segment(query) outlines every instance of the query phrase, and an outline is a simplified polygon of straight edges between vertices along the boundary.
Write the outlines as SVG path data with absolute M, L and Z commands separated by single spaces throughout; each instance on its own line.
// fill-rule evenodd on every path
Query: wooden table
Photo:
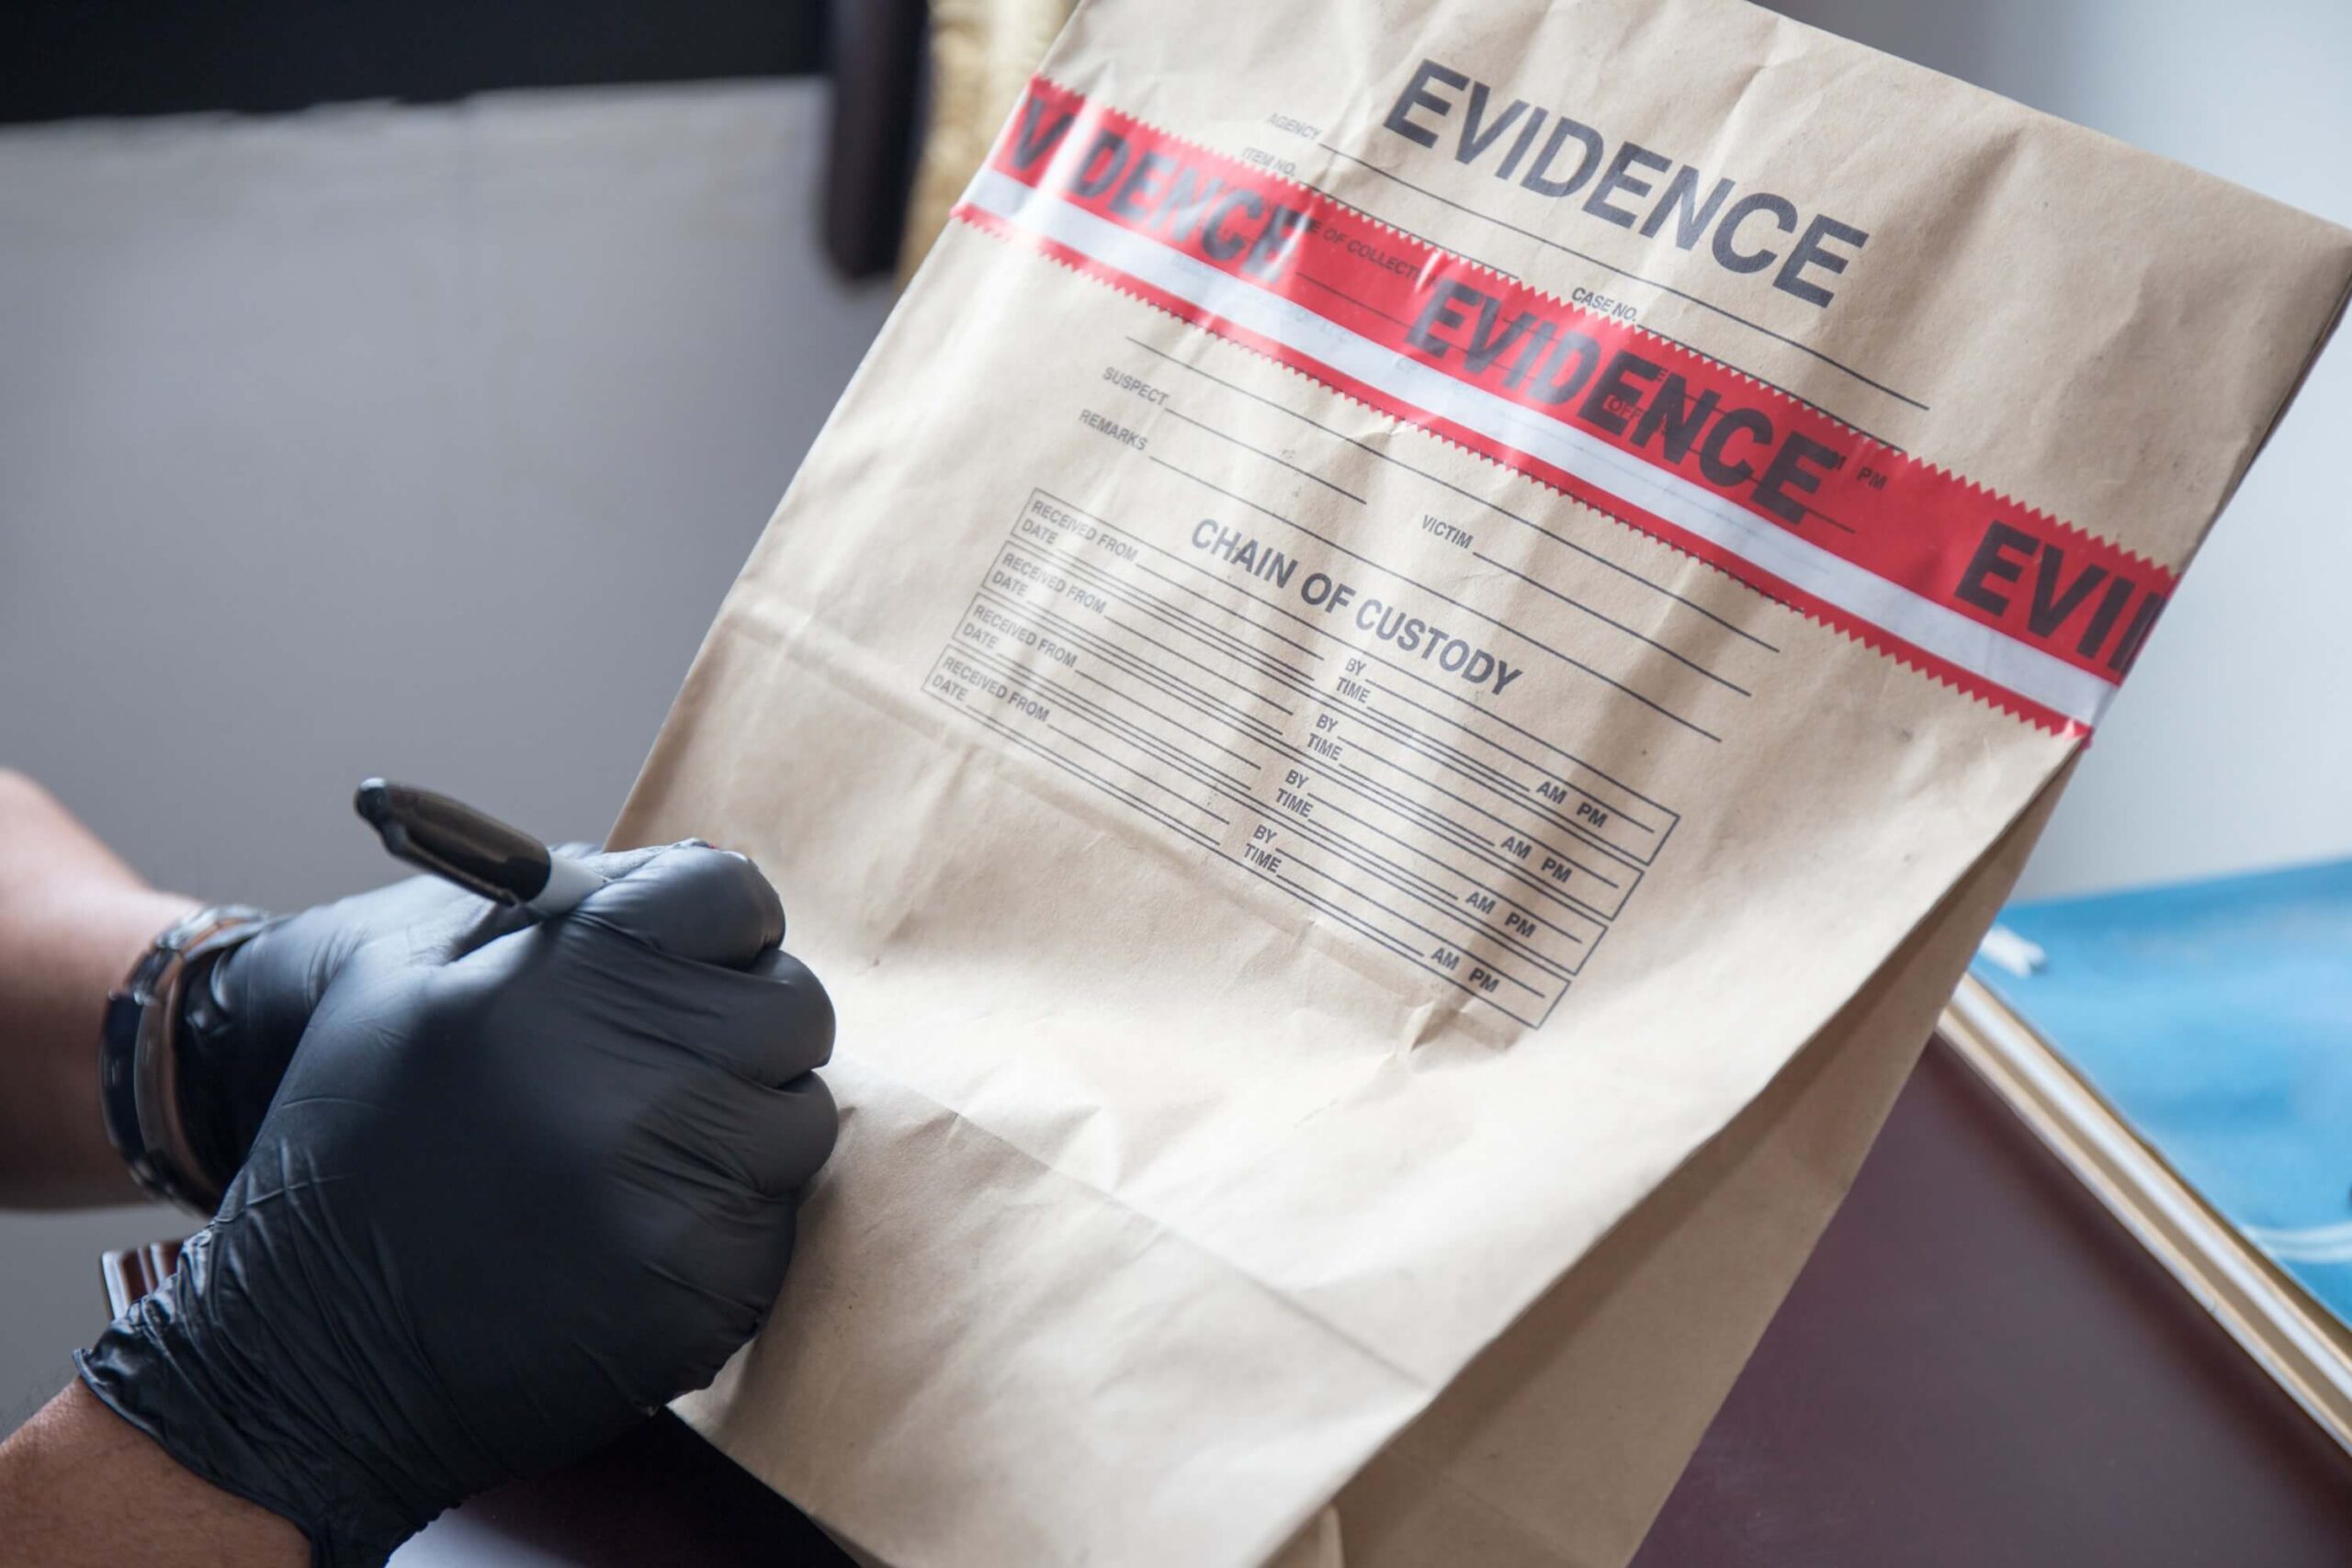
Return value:
M 1856 1185 L 1664 1509 L 1635 1568 L 1950 1568 L 2352 1564 L 2352 1468 L 1947 1049 L 1934 1045 L 1905 1091 Z M 521 1564 L 828 1565 L 848 1562 L 791 1508 L 667 1417 L 579 1467 L 475 1500 L 402 1550 L 395 1568 L 515 1568 Z

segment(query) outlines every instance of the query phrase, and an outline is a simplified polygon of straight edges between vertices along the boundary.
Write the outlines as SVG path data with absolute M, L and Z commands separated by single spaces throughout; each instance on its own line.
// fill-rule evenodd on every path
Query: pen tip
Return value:
M 365 820 L 379 829 L 385 826 L 390 815 L 390 785 L 383 778 L 372 777 L 362 781 L 355 794 L 354 802 L 356 811 Z

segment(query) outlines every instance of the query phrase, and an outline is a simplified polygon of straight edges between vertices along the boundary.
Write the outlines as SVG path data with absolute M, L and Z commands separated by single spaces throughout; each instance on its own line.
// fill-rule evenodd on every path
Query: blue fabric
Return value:
M 2084 898 L 2021 904 L 2004 911 L 2000 923 L 2043 948 L 2047 963 L 2026 977 L 1979 959 L 1973 972 L 2052 1044 L 2188 1183 L 2342 1320 L 2352 1324 L 2352 860 L 2308 867 Z

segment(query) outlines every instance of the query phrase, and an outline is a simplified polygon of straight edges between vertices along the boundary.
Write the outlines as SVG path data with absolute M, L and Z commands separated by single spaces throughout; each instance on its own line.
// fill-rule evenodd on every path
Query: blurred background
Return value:
M 158 885 L 289 908 L 387 879 L 387 863 L 348 808 L 352 783 L 378 771 L 425 780 L 555 836 L 602 836 L 720 596 L 889 307 L 908 192 L 953 194 L 957 147 L 916 153 L 923 103 L 964 116 L 1025 74 L 1061 4 L 936 0 L 933 22 L 972 31 L 929 73 L 922 4 L 692 1 L 152 3 L 12 5 L 0 27 L 0 758 L 40 779 Z M 2352 576 L 2339 453 L 2352 413 L 2352 352 L 2323 363 L 2182 591 L 2086 761 L 2021 891 L 2064 893 L 2352 852 L 2352 729 L 2340 724 L 2352 631 L 2333 590 Z M 2189 0 L 1810 0 L 1781 10 L 2352 224 L 2352 10 L 2336 0 L 2254 0 L 2218 18 Z M 176 1213 L 136 1208 L 59 1217 L 0 1214 L 0 1430 L 54 1392 L 103 1318 L 96 1253 L 187 1230 Z

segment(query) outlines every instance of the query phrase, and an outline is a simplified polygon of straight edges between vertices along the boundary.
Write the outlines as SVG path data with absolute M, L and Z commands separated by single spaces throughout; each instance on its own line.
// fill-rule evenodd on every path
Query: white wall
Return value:
M 2352 434 L 2352 333 L 2320 365 L 2199 558 L 2098 734 L 2020 886 L 2020 896 L 2055 894 L 2352 852 L 2352 500 L 2346 501 Z M 2336 0 L 1786 0 L 1778 9 L 2222 176 L 2335 221 L 2352 225 L 2352 5 Z
M 348 806 L 357 778 L 379 771 L 448 788 L 552 835 L 598 838 L 610 822 L 717 603 L 888 308 L 887 297 L 833 284 L 811 238 L 826 89 L 810 83 L 486 98 L 460 107 L 338 109 L 287 118 L 97 124 L 0 132 L 0 760 L 40 777 L 156 882 L 202 896 L 292 908 L 390 878 L 391 868 Z M 96 1251 L 193 1228 L 168 1211 L 0 1219 L 0 1431 L 68 1377 L 67 1353 L 103 1325 Z

